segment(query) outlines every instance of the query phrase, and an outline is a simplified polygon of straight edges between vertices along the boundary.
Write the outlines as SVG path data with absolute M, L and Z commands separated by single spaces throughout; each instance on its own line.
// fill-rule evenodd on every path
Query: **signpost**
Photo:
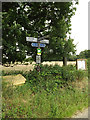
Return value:
M 26 37 L 26 41 L 33 42 L 32 44 L 31 42 L 31 46 L 34 47 L 39 47 L 37 49 L 36 62 L 38 64 L 37 67 L 37 71 L 41 72 L 40 71 L 40 66 L 39 65 L 41 62 L 41 51 L 40 47 L 45 47 L 47 43 L 48 44 L 49 44 L 49 40 L 43 39 L 47 36 L 45 36 L 38 39 L 33 37 Z M 44 44 L 43 45 L 43 43 L 44 43 Z M 45 43 L 46 43 L 46 44 L 45 45 Z

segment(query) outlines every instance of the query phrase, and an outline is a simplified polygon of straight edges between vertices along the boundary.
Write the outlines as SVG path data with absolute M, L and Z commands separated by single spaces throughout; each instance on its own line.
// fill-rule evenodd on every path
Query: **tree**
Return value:
M 70 25 L 71 27 L 70 19 L 71 17 L 74 13 L 76 9 L 73 6 L 73 2 L 63 3 L 64 2 L 58 3 L 49 2 L 51 3 L 45 2 L 40 2 L 36 3 L 32 2 L 28 3 L 30 2 L 19 2 L 15 3 L 11 2 L 9 3 L 3 3 L 2 12 L 3 10 L 3 18 L 2 22 L 3 28 L 3 56 L 8 57 L 8 62 L 18 60 L 22 61 L 25 57 L 26 53 L 27 55 L 26 50 L 29 53 L 33 54 L 33 55 L 35 59 L 36 50 L 31 47 L 30 45 L 31 44 L 26 42 L 26 36 L 39 37 L 49 35 L 48 39 L 50 40 L 50 44 L 45 48 L 44 52 L 48 52 L 48 54 L 51 49 L 53 54 L 53 55 L 57 56 L 62 54 L 65 55 L 66 55 L 63 50 L 64 50 L 63 45 L 64 47 L 66 43 L 68 46 L 70 39 L 67 43 L 64 39 L 66 38 L 67 33 L 70 33 Z M 16 43 L 18 43 L 19 52 L 16 51 L 17 47 Z M 71 51 L 73 50 L 68 50 L 67 53 Z M 52 45 L 54 45 L 53 49 L 52 46 Z M 46 58 L 48 55 L 47 53 Z M 62 57 L 64 56 L 59 56 Z
M 44 58 L 47 59 L 47 57 L 49 58 L 50 56 L 50 59 L 55 58 L 54 60 L 63 60 L 63 65 L 66 65 L 67 63 L 67 57 L 71 56 L 69 55 L 71 54 L 75 54 L 76 49 L 74 48 L 76 47 L 73 43 L 74 40 L 69 37 L 68 39 L 67 37 L 67 33 L 70 32 L 68 29 L 67 25 L 65 21 L 65 20 L 64 16 L 58 24 L 57 22 L 57 26 L 54 27 L 52 31 L 54 31 L 52 33 L 52 37 L 51 41 L 54 41 L 52 42 L 51 43 L 48 47 L 48 49 L 46 48 L 48 52 L 47 51 L 48 56 L 47 55 L 45 56 L 44 54 Z M 59 30 L 60 32 L 61 33 L 58 32 Z M 49 51 L 52 50 L 52 52 Z M 70 24 L 69 26 L 71 26 Z
M 25 39 L 26 32 L 22 30 L 22 26 L 20 24 L 16 23 L 17 15 L 18 15 L 17 13 L 17 9 L 19 6 L 19 4 L 17 3 L 13 3 L 9 2 L 11 3 L 3 3 L 3 17 L 2 22 L 3 30 L 2 28 L 3 33 L 2 36 L 3 40 L 2 44 L 3 42 L 3 63 L 5 58 L 6 60 L 4 61 L 12 62 L 10 61 L 15 62 L 15 60 L 18 61 L 18 60 L 21 61 L 25 58 L 25 49 L 27 48 Z M 16 43 L 18 43 L 19 52 L 18 50 L 17 52 L 17 47 Z
M 78 56 L 78 58 L 82 58 L 80 59 L 84 58 L 85 59 L 90 58 L 90 50 L 84 50 L 83 52 L 82 50 Z

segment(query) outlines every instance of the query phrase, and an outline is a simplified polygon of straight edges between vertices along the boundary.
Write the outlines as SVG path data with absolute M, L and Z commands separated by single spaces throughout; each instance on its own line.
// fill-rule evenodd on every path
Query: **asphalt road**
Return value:
M 82 112 L 78 112 L 71 118 L 89 118 L 89 120 L 90 120 L 90 117 L 88 113 L 89 113 L 88 110 L 89 112 L 90 108 L 86 108 L 88 109 L 84 109 Z

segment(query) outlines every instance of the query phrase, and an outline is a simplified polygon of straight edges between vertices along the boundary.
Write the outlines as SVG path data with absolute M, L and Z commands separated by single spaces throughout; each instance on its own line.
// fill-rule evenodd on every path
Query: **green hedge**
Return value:
M 87 59 L 87 63 L 88 75 L 89 80 L 90 78 L 90 58 Z

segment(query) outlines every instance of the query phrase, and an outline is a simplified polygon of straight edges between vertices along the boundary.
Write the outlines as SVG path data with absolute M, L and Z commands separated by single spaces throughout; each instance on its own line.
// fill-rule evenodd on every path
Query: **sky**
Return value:
M 81 51 L 88 50 L 88 3 L 90 0 L 79 0 L 79 5 L 76 6 L 77 9 L 74 16 L 73 16 L 71 20 L 72 28 L 71 26 L 72 29 L 71 34 L 71 38 L 74 39 L 74 42 L 73 42 L 76 46 L 77 44 L 76 49 L 77 49 L 76 54 L 78 55 Z

